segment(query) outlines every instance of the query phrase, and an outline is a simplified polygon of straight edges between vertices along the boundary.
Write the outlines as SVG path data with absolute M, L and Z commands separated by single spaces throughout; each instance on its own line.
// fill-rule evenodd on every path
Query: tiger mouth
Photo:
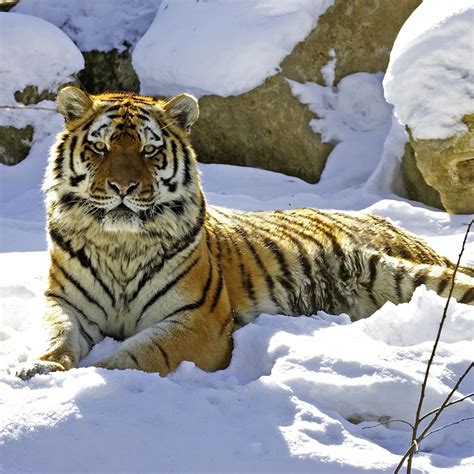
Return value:
M 137 214 L 123 203 L 121 203 L 116 207 L 107 212 L 107 216 L 108 215 L 116 217 L 125 217 L 130 215 L 136 215 Z

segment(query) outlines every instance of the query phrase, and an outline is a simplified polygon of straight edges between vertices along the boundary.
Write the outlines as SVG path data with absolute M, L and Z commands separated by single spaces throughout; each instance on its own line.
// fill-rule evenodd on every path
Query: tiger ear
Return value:
M 78 88 L 74 86 L 67 86 L 59 91 L 56 100 L 57 111 L 65 117 L 66 121 L 73 120 L 83 117 L 88 110 L 92 108 L 93 103 L 89 95 Z
M 164 108 L 167 113 L 184 131 L 189 132 L 193 124 L 197 119 L 199 115 L 199 108 L 197 99 L 193 96 L 185 92 L 174 97 L 165 103 Z

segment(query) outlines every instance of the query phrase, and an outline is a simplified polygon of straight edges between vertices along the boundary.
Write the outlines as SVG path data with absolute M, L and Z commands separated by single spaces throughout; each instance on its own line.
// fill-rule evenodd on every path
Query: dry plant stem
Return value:
M 463 397 L 448 403 L 443 407 L 446 408 L 453 405 L 463 401 L 468 398 L 470 398 L 474 396 L 474 392 Z M 441 409 L 441 406 L 434 409 L 420 417 L 420 421 L 422 421 L 429 416 L 435 413 Z
M 426 435 L 424 438 L 425 439 L 431 435 L 442 430 L 451 426 L 459 424 L 465 421 L 466 421 L 474 419 L 474 415 L 473 417 L 468 417 L 458 420 L 458 421 L 447 424 L 428 433 Z
M 430 370 L 439 342 L 442 330 L 447 316 L 447 312 L 455 285 L 455 279 L 465 247 L 466 243 L 473 221 L 472 219 L 467 228 L 460 253 L 452 275 L 450 290 L 438 329 L 430 357 L 428 361 L 423 382 L 422 383 L 420 395 L 413 426 L 412 440 L 409 448 L 394 471 L 394 474 L 398 473 L 403 465 L 404 461 L 408 458 L 407 465 L 407 474 L 411 473 L 413 454 L 417 451 L 418 445 L 422 440 L 431 426 L 435 423 L 442 411 L 446 406 L 462 380 L 472 368 L 473 363 L 468 367 L 455 386 L 438 410 L 426 429 L 418 436 L 417 434 L 418 428 L 421 422 L 421 411 L 424 399 Z
M 25 110 L 38 110 L 45 111 L 56 112 L 56 109 L 52 108 L 40 107 L 20 106 L 0 105 L 0 109 L 6 109 Z

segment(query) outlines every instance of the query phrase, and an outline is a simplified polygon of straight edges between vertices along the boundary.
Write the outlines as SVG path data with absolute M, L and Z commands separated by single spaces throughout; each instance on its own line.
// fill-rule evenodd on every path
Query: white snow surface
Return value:
M 149 28 L 161 3 L 161 0 L 22 0 L 11 11 L 40 17 L 62 29 L 76 44 L 83 51 L 99 50 L 104 51 L 115 49 L 122 51 L 135 44 Z
M 215 0 L 197 2 L 193 0 L 184 0 L 177 2 L 163 1 L 153 23 L 145 35 L 138 42 L 133 52 L 133 66 L 139 77 L 142 93 L 149 95 L 172 95 L 182 92 L 190 92 L 198 97 L 213 94 L 222 96 L 237 95 L 248 91 L 263 83 L 266 78 L 278 72 L 281 61 L 290 53 L 297 43 L 302 41 L 316 25 L 319 17 L 333 4 L 335 0 L 241 0 L 237 1 Z
M 15 105 L 14 91 L 22 90 L 28 85 L 36 85 L 40 91 L 47 90 L 55 91 L 61 83 L 66 82 L 72 74 L 77 72 L 83 68 L 84 62 L 82 55 L 76 46 L 60 29 L 44 20 L 32 16 L 15 13 L 8 13 L 0 12 L 0 105 Z
M 467 126 L 460 121 L 464 115 L 474 113 L 474 0 L 452 0 L 448 1 L 424 0 L 408 19 L 399 32 L 390 55 L 390 60 L 384 81 L 385 96 L 390 103 L 394 105 L 396 117 L 405 125 L 409 125 L 415 139 L 444 139 L 467 130 Z
M 96 346 L 76 370 L 37 376 L 26 383 L 15 377 L 12 371 L 34 351 L 43 304 L 42 295 L 48 270 L 41 185 L 49 147 L 62 126 L 62 117 L 49 110 L 31 109 L 22 111 L 2 110 L 0 124 L 35 125 L 35 136 L 29 157 L 14 168 L 0 165 L 0 344 L 0 472 L 250 472 L 391 473 L 410 443 L 410 432 L 404 423 L 394 422 L 372 428 L 379 421 L 400 419 L 412 422 L 426 363 L 446 300 L 421 286 L 406 305 L 387 304 L 369 319 L 352 323 L 348 315 L 330 315 L 320 312 L 310 317 L 293 318 L 276 315 L 263 315 L 234 334 L 235 347 L 229 368 L 215 373 L 204 373 L 187 361 L 166 378 L 133 370 L 111 371 L 94 368 L 93 363 L 117 349 L 121 343 L 108 338 Z M 307 206 L 373 212 L 424 238 L 436 251 L 456 260 L 470 216 L 452 216 L 392 194 L 399 177 L 399 160 L 407 137 L 382 95 L 382 74 L 353 73 L 334 87 L 334 67 L 338 59 L 334 55 L 323 71 L 326 85 L 291 83 L 293 93 L 317 115 L 310 125 L 335 146 L 319 184 L 312 185 L 298 179 L 261 170 L 221 165 L 200 165 L 208 203 L 249 210 Z M 472 359 L 474 308 L 452 301 L 426 392 L 425 412 L 439 406 Z M 429 435 L 414 460 L 414 473 L 474 473 L 474 441 L 472 419 Z M 294 21 L 293 27 L 303 28 L 301 18 L 290 13 L 299 5 L 307 13 L 308 0 L 284 2 L 258 0 L 252 13 L 266 27 L 269 21 Z M 474 417 L 474 401 L 468 400 L 448 408 L 434 428 Z M 220 1 L 185 3 L 196 12 L 212 7 L 237 10 L 237 2 Z M 458 389 L 455 398 L 474 392 L 474 377 L 471 373 Z M 462 262 L 474 265 L 474 233 L 470 234 Z M 11 77 L 16 83 L 25 71 L 23 62 L 11 62 Z M 237 89 L 239 77 L 220 77 L 220 81 Z M 175 18 L 182 2 L 164 2 Z M 233 30 L 225 23 L 221 46 L 225 46 Z M 181 83 L 168 83 L 169 91 L 185 89 Z M 242 63 L 242 77 L 247 65 L 245 55 L 233 57 Z M 45 101 L 37 106 L 50 110 L 55 104 Z M 63 51 L 78 51 L 63 41 Z M 189 27 L 192 15 L 179 18 Z M 196 25 L 203 25 L 204 17 L 196 14 Z M 244 34 L 235 40 L 246 46 Z M 220 52 L 209 47 L 210 57 Z M 211 14 L 209 29 L 216 28 Z M 221 66 L 216 55 L 216 75 Z M 50 1 L 41 6 L 66 3 Z M 2 80 L 0 88 L 2 94 L 7 86 Z

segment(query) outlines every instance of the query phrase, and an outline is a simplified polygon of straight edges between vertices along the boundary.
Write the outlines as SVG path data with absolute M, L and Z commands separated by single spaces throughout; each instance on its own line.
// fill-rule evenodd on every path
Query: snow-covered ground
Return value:
M 78 369 L 36 377 L 26 383 L 14 377 L 11 371 L 27 358 L 36 341 L 48 262 L 40 186 L 49 148 L 63 122 L 59 116 L 47 110 L 15 111 L 2 111 L 0 123 L 35 124 L 34 143 L 28 158 L 15 167 L 0 166 L 0 406 L 0 472 L 316 472 L 325 473 L 392 472 L 409 443 L 410 431 L 399 421 L 369 429 L 378 422 L 397 418 L 412 422 L 425 367 L 445 301 L 422 287 L 417 290 L 410 303 L 396 306 L 388 304 L 367 320 L 351 323 L 348 316 L 319 313 L 310 317 L 294 318 L 264 315 L 234 334 L 235 347 L 230 367 L 210 375 L 185 362 L 167 379 L 133 370 L 109 371 L 94 368 L 93 363 L 116 349 L 121 343 L 108 338 L 94 348 Z M 335 146 L 320 183 L 313 185 L 278 173 L 221 165 L 200 165 L 203 181 L 209 203 L 249 210 L 308 206 L 373 212 L 425 238 L 435 249 L 453 259 L 457 258 L 469 216 L 452 216 L 392 194 L 406 137 L 382 96 L 382 74 L 352 74 L 333 87 L 335 56 L 324 69 L 325 85 L 291 83 L 293 93 L 319 116 L 310 125 Z M 438 406 L 472 358 L 474 309 L 453 301 L 429 381 L 424 412 Z M 429 473 L 474 473 L 474 441 L 472 420 L 449 427 L 427 438 L 415 460 L 415 471 Z M 474 416 L 474 401 L 468 400 L 447 409 L 437 427 Z M 264 26 L 272 10 L 279 22 L 293 18 L 290 12 L 276 9 L 284 2 L 258 0 Z M 39 3 L 54 21 L 66 0 Z M 303 10 L 325 5 L 323 1 L 293 0 L 286 5 Z M 71 28 L 78 43 L 87 20 L 73 27 L 67 14 L 61 29 Z M 474 234 L 470 235 L 464 258 L 465 264 L 474 264 Z M 466 377 L 456 396 L 474 392 L 474 376 Z M 205 9 L 226 3 L 219 0 L 192 7 Z M 229 76 L 227 87 L 242 87 Z M 35 3 L 23 0 L 19 6 L 34 8 Z M 152 9 L 160 3 L 149 1 L 145 6 Z M 53 109 L 54 104 L 45 101 L 40 106 Z M 171 16 L 175 4 L 168 1 Z M 196 82 L 196 90 L 206 89 Z

